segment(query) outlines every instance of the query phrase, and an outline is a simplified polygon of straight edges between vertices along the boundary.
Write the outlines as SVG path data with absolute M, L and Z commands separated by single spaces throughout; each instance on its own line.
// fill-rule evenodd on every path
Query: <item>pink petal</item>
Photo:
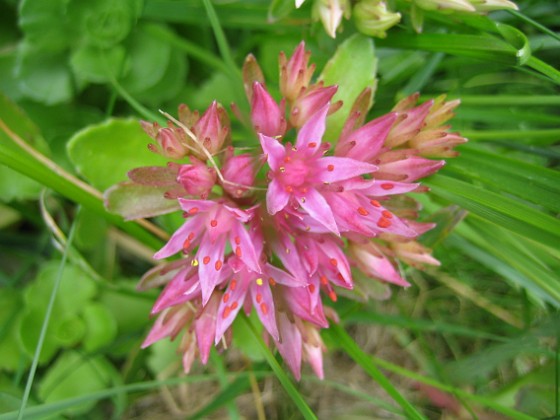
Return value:
M 266 195 L 267 209 L 269 214 L 273 215 L 285 208 L 290 198 L 290 194 L 288 193 L 280 182 L 274 179 L 269 183 Z
M 392 162 L 380 164 L 379 167 L 379 172 L 378 176 L 382 177 L 386 174 L 390 176 L 392 175 L 401 178 L 406 181 L 411 182 L 435 173 L 445 165 L 445 161 L 435 161 L 415 156 L 413 156 L 408 158 Z
M 326 227 L 330 231 L 339 236 L 340 234 L 334 218 L 333 212 L 324 197 L 318 192 L 314 188 L 310 188 L 303 198 L 297 199 L 303 209 L 314 219 Z
M 295 378 L 299 381 L 301 377 L 302 340 L 301 335 L 295 324 L 290 321 L 285 313 L 280 312 L 278 318 L 278 325 L 280 332 L 280 341 L 276 341 L 276 346 L 285 361 L 292 372 Z
M 179 198 L 178 200 L 181 207 L 184 211 L 190 214 L 196 214 L 206 212 L 208 211 L 217 205 L 217 203 L 213 201 L 209 200 L 203 200 L 189 199 Z
M 200 285 L 198 275 L 194 275 L 187 278 L 185 276 L 187 272 L 191 271 L 191 267 L 189 267 L 180 271 L 164 289 L 159 296 L 154 305 L 151 312 L 153 314 L 157 313 L 169 307 L 184 303 L 192 299 L 200 294 Z
M 311 116 L 298 132 L 296 146 L 299 152 L 304 153 L 309 156 L 317 150 L 321 144 L 322 138 L 324 134 L 326 126 L 326 118 L 330 104 L 328 103 L 323 106 Z M 311 144 L 315 142 L 315 145 Z
M 341 181 L 361 175 L 373 172 L 377 170 L 376 166 L 368 163 L 353 159 L 341 157 L 325 157 L 317 160 L 317 165 L 320 172 L 318 175 L 321 182 L 332 182 Z
M 417 183 L 397 182 L 391 180 L 386 181 L 382 179 L 376 179 L 370 186 L 360 191 L 364 194 L 379 197 L 381 197 L 389 195 L 402 194 L 410 192 L 415 190 L 421 185 Z
M 275 307 L 273 297 L 270 288 L 269 283 L 266 278 L 259 277 L 251 282 L 251 292 L 253 305 L 262 323 L 271 336 L 277 341 L 279 340 L 279 335 L 277 325 L 276 326 Z
M 203 228 L 200 217 L 196 216 L 186 221 L 172 236 L 165 246 L 158 251 L 154 256 L 155 259 L 160 259 L 168 257 L 184 249 L 185 241 L 186 241 L 191 233 L 194 235 L 190 241 L 193 244 Z
M 221 272 L 226 267 L 224 259 L 225 241 L 225 237 L 219 237 L 214 244 L 209 239 L 208 234 L 205 234 L 202 240 L 197 253 L 197 258 L 202 295 L 202 304 L 205 306 L 215 287 L 219 282 Z
M 304 342 L 303 345 L 304 359 L 308 361 L 316 375 L 320 379 L 324 379 L 323 366 L 323 360 L 322 355 L 323 351 L 321 347 L 310 344 Z
M 240 258 L 247 266 L 252 271 L 259 273 L 261 272 L 258 257 L 256 253 L 252 239 L 241 223 L 233 223 L 232 230 L 229 238 L 232 249 L 236 256 Z
M 307 279 L 305 278 L 297 277 L 297 278 L 290 275 L 284 271 L 266 262 L 265 267 L 265 272 L 269 279 L 269 281 L 271 277 L 275 282 L 283 285 L 289 287 L 303 287 L 307 285 Z
M 259 133 L 259 138 L 261 146 L 267 158 L 267 161 L 272 170 L 275 171 L 281 166 L 286 153 L 285 147 L 281 143 L 275 139 Z
M 364 161 L 371 161 L 379 152 L 384 144 L 386 138 L 397 117 L 397 113 L 390 113 L 374 120 L 352 132 L 348 136 L 338 143 L 335 150 L 335 154 L 339 156 L 344 156 Z
M 150 331 L 147 337 L 142 344 L 140 348 L 145 348 L 157 341 L 161 340 L 162 338 L 169 337 L 174 338 L 185 326 L 192 314 L 192 312 L 187 306 L 179 306 L 177 307 L 172 307 L 166 310 L 159 315 L 154 325 Z
M 207 363 L 209 356 L 210 350 L 214 341 L 216 329 L 216 315 L 220 302 L 221 294 L 217 293 L 214 293 L 198 318 L 194 322 L 196 336 L 201 360 L 204 365 Z
M 222 338 L 226 330 L 230 327 L 244 303 L 249 286 L 249 279 L 245 270 L 243 275 L 237 276 L 231 280 L 227 289 L 222 298 L 217 312 L 217 316 L 215 340 L 215 344 L 218 344 Z

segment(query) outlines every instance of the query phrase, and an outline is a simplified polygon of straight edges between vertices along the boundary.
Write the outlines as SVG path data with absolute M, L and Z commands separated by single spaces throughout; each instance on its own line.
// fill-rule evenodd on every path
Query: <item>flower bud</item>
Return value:
M 280 78 L 280 92 L 290 103 L 294 101 L 304 89 L 308 87 L 315 68 L 314 64 L 308 66 L 310 52 L 305 50 L 305 45 L 302 40 L 288 61 L 283 51 L 279 55 Z
M 239 198 L 245 196 L 250 186 L 251 188 L 254 184 L 256 174 L 255 159 L 251 154 L 243 154 L 235 156 L 233 154 L 233 148 L 228 148 L 224 164 L 222 169 L 222 173 L 226 181 L 223 185 L 224 189 L 235 198 Z
M 321 20 L 328 35 L 335 39 L 336 35 L 336 31 L 340 24 L 343 16 L 349 19 L 350 13 L 350 5 L 348 0 L 315 0 L 313 11 L 314 18 Z
M 192 164 L 186 165 L 181 165 L 177 176 L 177 180 L 189 195 L 199 196 L 203 199 L 207 198 L 216 181 L 216 175 L 215 171 L 196 159 L 192 158 Z
M 367 35 L 373 36 L 385 39 L 387 30 L 398 23 L 401 17 L 400 13 L 394 13 L 387 10 L 386 2 L 378 0 L 363 0 L 354 6 L 353 14 L 356 25 L 359 31 Z

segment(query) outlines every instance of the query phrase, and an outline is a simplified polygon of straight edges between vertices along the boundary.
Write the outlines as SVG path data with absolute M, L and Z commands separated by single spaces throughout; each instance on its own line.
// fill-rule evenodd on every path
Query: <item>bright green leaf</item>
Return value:
M 37 49 L 25 44 L 21 47 L 19 64 L 16 70 L 16 75 L 18 79 L 21 90 L 26 96 L 37 101 L 50 105 L 69 101 L 72 97 L 74 93 L 74 89 L 71 72 L 67 62 L 67 57 L 65 53 L 60 53 L 54 54 Z
M 70 62 L 73 71 L 77 78 L 86 82 L 99 83 L 105 83 L 118 78 L 124 66 L 126 52 L 123 46 L 119 45 L 107 49 L 90 46 L 85 46 L 75 51 L 71 57 Z
M 75 352 L 68 351 L 61 355 L 45 374 L 39 386 L 39 395 L 45 403 L 50 403 L 84 395 L 102 390 L 108 387 L 114 382 L 114 378 L 117 374 L 107 360 L 101 357 L 91 358 L 92 357 L 85 358 Z M 88 412 L 95 405 L 96 401 L 90 401 L 75 405 L 66 410 L 66 414 L 77 415 Z
M 95 303 L 91 302 L 83 309 L 83 314 L 87 327 L 86 333 L 83 344 L 86 351 L 91 352 L 98 350 L 111 343 L 117 335 L 117 323 L 108 309 L 102 303 Z
M 124 89 L 131 94 L 135 94 L 146 90 L 155 86 L 165 75 L 171 59 L 171 48 L 169 44 L 158 38 L 153 37 L 142 27 L 138 27 L 124 45 L 129 55 L 130 66 L 127 72 L 119 82 Z
M 68 144 L 68 151 L 70 159 L 80 173 L 97 189 L 104 190 L 113 185 L 126 179 L 127 172 L 136 167 L 158 165 L 162 166 L 166 164 L 166 159 L 159 155 L 150 152 L 146 146 L 150 142 L 150 138 L 144 133 L 136 119 L 111 119 L 103 123 L 87 127 L 71 138 Z
M 356 98 L 366 88 L 376 89 L 376 78 L 377 60 L 375 56 L 373 43 L 371 39 L 362 35 L 356 34 L 341 43 L 335 54 L 325 67 L 320 77 L 327 85 L 338 84 L 338 90 L 332 101 L 343 100 L 342 108 L 329 117 L 327 125 L 328 140 L 332 142 L 336 140 L 341 131 L 345 121 Z

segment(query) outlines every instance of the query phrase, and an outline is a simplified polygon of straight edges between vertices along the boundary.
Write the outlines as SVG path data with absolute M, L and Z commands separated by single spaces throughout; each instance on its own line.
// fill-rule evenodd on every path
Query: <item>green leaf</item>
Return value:
M 113 185 L 126 179 L 126 173 L 135 167 L 165 165 L 166 159 L 159 155 L 150 152 L 146 146 L 150 139 L 142 130 L 138 121 L 131 119 L 111 119 L 101 124 L 90 126 L 75 134 L 68 143 L 68 151 L 70 159 L 78 171 L 97 189 L 104 190 Z
M 0 295 L 0 369 L 15 370 L 20 366 L 22 359 L 21 347 L 18 340 L 18 318 L 20 314 L 22 301 L 20 293 L 12 289 L 4 289 Z M 31 359 L 24 357 L 25 365 Z
M 99 83 L 105 83 L 117 78 L 121 73 L 124 65 L 126 54 L 125 48 L 120 45 L 115 46 L 111 48 L 102 48 L 86 45 L 76 50 L 72 55 L 70 61 L 71 68 L 78 79 L 86 82 Z
M 142 4 L 142 0 L 121 0 L 116 2 L 111 0 L 95 0 L 87 2 L 72 1 L 68 8 L 68 16 L 75 26 L 80 29 L 81 41 L 89 45 L 104 48 L 109 48 L 123 41 L 131 31 L 141 10 Z
M 286 17 L 294 10 L 295 6 L 294 0 L 273 0 L 270 4 L 268 12 L 268 18 L 270 22 L 274 22 L 278 20 L 282 19 Z
M 26 41 L 38 48 L 45 51 L 60 51 L 68 47 L 74 39 L 73 32 L 74 26 L 68 23 L 66 19 L 67 15 L 67 6 L 70 0 L 24 0 L 20 2 L 19 15 L 19 24 L 25 35 Z
M 38 49 L 27 44 L 23 44 L 19 52 L 19 63 L 16 69 L 16 76 L 18 80 L 21 91 L 28 97 L 37 101 L 50 105 L 69 101 L 72 97 L 74 93 L 74 87 L 70 70 L 67 61 L 67 55 L 64 53 L 52 53 Z
M 153 87 L 163 79 L 171 60 L 171 48 L 169 44 L 161 39 L 151 36 L 146 28 L 139 26 L 124 45 L 129 55 L 130 65 L 127 71 L 119 81 L 120 85 L 129 93 L 133 95 Z M 160 25 L 146 25 L 158 27 L 163 30 Z
M 107 360 L 101 357 L 89 358 L 84 358 L 76 352 L 68 351 L 61 355 L 45 374 L 39 386 L 39 395 L 44 402 L 48 404 L 64 400 L 70 398 L 86 395 L 93 392 L 100 391 L 108 387 L 115 382 L 114 378 L 117 374 L 114 369 Z M 91 401 L 77 404 L 72 407 L 67 409 L 65 413 L 71 415 L 78 415 L 86 413 L 95 405 L 96 401 Z
M 105 200 L 107 211 L 123 216 L 127 220 L 132 220 L 140 218 L 146 218 L 169 213 L 180 209 L 177 200 L 164 199 L 164 194 L 170 187 L 156 187 L 124 182 L 114 186 L 107 190 L 105 194 Z
M 377 60 L 375 56 L 373 43 L 371 39 L 362 35 L 355 34 L 340 44 L 334 56 L 329 60 L 319 78 L 324 81 L 326 85 L 338 85 L 338 90 L 332 101 L 343 100 L 343 107 L 328 118 L 326 131 L 329 141 L 335 141 L 340 133 L 355 100 L 365 88 L 371 88 L 374 92 L 376 85 Z
M 90 303 L 84 307 L 83 314 L 87 328 L 83 343 L 85 350 L 89 352 L 93 352 L 100 349 L 109 344 L 117 337 L 117 323 L 108 309 L 102 303 Z

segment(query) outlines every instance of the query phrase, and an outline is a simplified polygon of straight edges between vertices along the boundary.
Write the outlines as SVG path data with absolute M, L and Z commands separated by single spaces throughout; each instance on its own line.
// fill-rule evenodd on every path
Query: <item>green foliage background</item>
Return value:
M 0 419 L 24 418 L 131 418 L 147 395 L 179 388 L 191 384 L 209 392 L 202 401 L 179 412 L 191 417 L 256 416 L 261 407 L 270 418 L 378 415 L 419 418 L 447 415 L 484 418 L 494 411 L 511 418 L 553 418 L 559 414 L 558 311 L 560 304 L 560 185 L 559 4 L 532 0 L 519 3 L 520 12 L 494 12 L 490 16 L 425 12 L 424 32 L 417 34 L 410 28 L 408 1 L 391 3 L 406 16 L 402 24 L 390 30 L 386 39 L 373 39 L 357 34 L 352 20 L 344 21 L 344 30 L 331 40 L 311 17 L 311 1 L 296 11 L 290 1 L 97 0 L 85 2 L 77 0 L 4 0 L 0 2 L 0 366 Z M 336 305 L 342 321 L 323 335 L 329 349 L 325 381 L 318 383 L 308 374 L 296 385 L 264 344 L 249 317 L 235 325 L 235 345 L 246 354 L 242 367 L 234 356 L 213 355 L 209 365 L 184 378 L 178 374 L 174 344 L 160 343 L 142 352 L 138 348 L 151 323 L 148 315 L 156 294 L 135 292 L 135 282 L 151 265 L 151 255 L 163 242 L 149 224 L 128 222 L 104 209 L 101 191 L 124 179 L 129 168 L 166 162 L 146 149 L 147 140 L 136 121 L 141 118 L 159 120 L 158 108 L 172 113 L 183 102 L 195 109 L 205 109 L 214 98 L 226 105 L 232 102 L 247 111 L 239 68 L 250 51 L 259 59 L 271 90 L 276 90 L 278 52 L 290 52 L 303 38 L 320 72 L 337 52 L 323 78 L 340 84 L 339 98 L 347 105 L 365 85 L 377 86 L 371 117 L 388 112 L 397 100 L 419 90 L 426 99 L 444 93 L 462 100 L 452 127 L 470 140 L 439 174 L 426 181 L 432 192 L 418 197 L 425 207 L 425 220 L 437 221 L 438 227 L 422 237 L 443 265 L 438 270 L 405 270 L 414 286 L 406 291 L 394 290 L 391 299 L 356 302 L 343 299 Z M 253 141 L 243 127 L 234 125 L 233 142 L 242 145 Z M 161 217 L 155 222 L 169 232 L 181 221 L 175 217 Z M 438 406 L 433 394 L 443 390 L 457 405 Z M 163 414 L 174 406 L 164 396 L 156 406 Z M 273 397 L 261 400 L 257 389 L 273 386 Z M 328 127 L 336 132 L 344 118 L 335 114 Z M 340 367 L 357 365 L 360 373 L 349 375 Z M 370 344 L 380 330 L 384 339 L 377 347 Z M 375 297 L 383 290 L 365 290 Z

